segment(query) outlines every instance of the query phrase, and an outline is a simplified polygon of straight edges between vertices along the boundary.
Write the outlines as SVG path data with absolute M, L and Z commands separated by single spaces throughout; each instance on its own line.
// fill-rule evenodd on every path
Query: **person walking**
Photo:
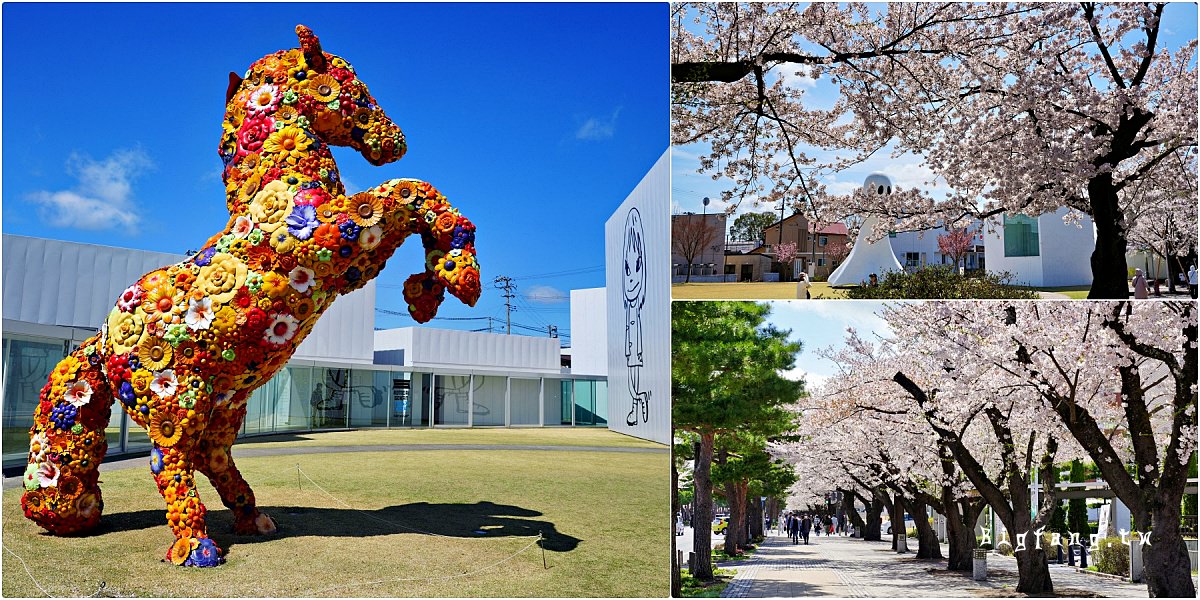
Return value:
M 1198 275 L 1196 265 L 1192 264 L 1187 274 L 1189 291 L 1192 298 L 1197 300 L 1198 284 Z
M 789 518 L 789 533 L 792 539 L 793 544 L 799 544 L 799 539 L 801 527 L 801 522 L 800 518 L 792 514 Z
M 1132 281 L 1135 299 L 1148 299 L 1148 287 L 1146 279 L 1141 269 L 1135 269 L 1135 274 Z
M 820 517 L 816 515 L 813 522 L 814 528 L 814 532 L 817 537 L 820 537 L 822 530 L 822 521 Z
M 833 535 L 835 533 L 840 533 L 839 524 L 839 520 L 835 514 L 831 518 L 831 524 L 830 535 Z
M 798 274 L 797 280 L 796 299 L 811 299 L 811 295 L 809 289 L 811 285 L 806 272 L 802 271 Z
M 809 537 L 813 523 L 812 519 L 806 514 L 803 518 L 800 525 L 799 530 L 800 537 L 803 538 L 805 545 L 809 545 Z

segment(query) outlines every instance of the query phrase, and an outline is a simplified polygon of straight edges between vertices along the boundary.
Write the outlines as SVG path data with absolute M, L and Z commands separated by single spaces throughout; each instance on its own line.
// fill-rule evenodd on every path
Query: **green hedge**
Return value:
M 1037 292 L 1013 286 L 1014 276 L 1008 273 L 984 273 L 974 272 L 969 275 L 959 274 L 957 270 L 947 265 L 935 265 L 921 268 L 912 273 L 897 271 L 886 272 L 876 286 L 861 285 L 847 290 L 848 297 L 852 299 L 892 299 L 901 298 L 924 299 L 1039 299 Z
M 1100 539 L 1092 550 L 1092 557 L 1097 570 L 1103 573 L 1121 576 L 1128 576 L 1130 567 L 1129 560 L 1129 548 L 1122 542 L 1120 537 L 1110 537 Z

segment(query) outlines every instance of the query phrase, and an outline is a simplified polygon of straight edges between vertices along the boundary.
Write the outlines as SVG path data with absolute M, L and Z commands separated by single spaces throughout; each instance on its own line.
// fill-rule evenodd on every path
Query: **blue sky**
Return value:
M 840 194 L 848 193 L 860 186 L 869 173 L 880 172 L 887 173 L 897 186 L 910 189 L 916 187 L 928 190 L 935 198 L 943 199 L 949 190 L 943 181 L 935 177 L 919 156 L 907 153 L 892 158 L 889 148 L 885 151 L 878 152 L 868 160 L 822 181 L 831 193 Z M 708 151 L 708 145 L 698 143 L 674 147 L 672 154 L 672 209 L 674 213 L 703 211 L 702 198 L 709 197 L 712 201 L 706 211 L 723 210 L 729 205 L 721 201 L 721 191 L 732 188 L 727 179 L 712 180 L 711 173 L 696 173 L 700 166 L 698 157 Z M 1197 4 L 1182 3 L 1170 3 L 1164 13 L 1165 24 L 1160 37 L 1160 44 L 1174 50 L 1197 37 Z M 805 90 L 805 102 L 816 108 L 831 108 L 838 97 L 838 87 L 827 77 L 813 79 L 790 69 L 782 74 L 799 88 Z M 735 214 L 771 211 L 773 205 L 756 205 L 752 200 L 739 206 Z M 836 154 L 807 147 L 806 153 L 823 161 Z M 702 33 L 702 29 L 685 21 L 685 26 L 695 33 Z M 881 4 L 871 4 L 877 10 L 883 9 Z
M 390 117 L 405 131 L 410 152 L 398 162 L 374 168 L 349 148 L 333 149 L 350 194 L 397 176 L 431 181 L 475 223 L 485 293 L 473 310 L 448 297 L 439 317 L 504 317 L 503 297 L 490 283 L 498 274 L 513 277 L 518 285 L 514 322 L 540 329 L 552 324 L 569 336 L 569 289 L 604 286 L 603 224 L 669 145 L 667 4 L 33 4 L 3 5 L 3 232 L 174 253 L 195 250 L 228 221 L 217 149 L 229 71 L 242 74 L 253 61 L 277 50 L 296 47 L 295 24 L 311 26 L 327 51 L 347 59 Z M 378 279 L 378 309 L 406 312 L 399 285 L 421 266 L 420 241 L 410 238 Z M 376 327 L 412 326 L 409 317 L 376 313 Z M 432 326 L 465 329 L 487 327 L 487 321 L 436 320 Z M 61 206 L 100 207 L 63 216 L 49 199 Z
M 791 330 L 790 339 L 802 342 L 803 346 L 801 353 L 797 358 L 795 369 L 785 376 L 794 379 L 804 377 L 810 390 L 824 383 L 826 379 L 837 372 L 835 364 L 818 356 L 823 349 L 843 346 L 848 327 L 854 327 L 862 339 L 871 340 L 891 336 L 891 331 L 884 320 L 878 316 L 882 309 L 890 303 L 860 300 L 828 300 L 824 301 L 767 301 L 773 310 L 766 321 L 782 329 Z

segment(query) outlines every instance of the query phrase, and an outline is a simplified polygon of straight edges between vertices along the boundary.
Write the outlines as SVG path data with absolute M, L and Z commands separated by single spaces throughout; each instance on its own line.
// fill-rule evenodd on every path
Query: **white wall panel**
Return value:
M 421 327 L 408 327 L 375 332 L 375 350 L 383 356 L 398 357 L 402 354 L 390 351 L 403 350 L 403 367 L 437 367 L 461 370 L 511 370 L 515 372 L 557 374 L 561 373 L 559 340 L 554 338 L 493 334 Z
M 608 423 L 611 430 L 666 444 L 671 442 L 670 359 L 670 154 L 668 149 L 605 224 L 608 349 Z M 631 292 L 627 292 L 626 266 L 628 262 Z M 645 277 L 639 276 L 638 257 L 642 259 L 640 268 Z M 647 403 L 644 416 L 641 402 Z
M 606 287 L 570 291 L 571 370 L 572 374 L 604 376 L 608 373 L 607 318 L 606 302 L 607 298 Z

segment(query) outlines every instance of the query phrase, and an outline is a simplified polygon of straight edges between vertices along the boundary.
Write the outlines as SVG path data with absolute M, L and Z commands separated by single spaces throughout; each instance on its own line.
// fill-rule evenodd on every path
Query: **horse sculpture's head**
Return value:
M 245 155 L 253 146 L 254 138 L 247 142 L 242 124 L 245 119 L 283 114 L 288 122 L 302 119 L 307 129 L 327 145 L 352 147 L 374 165 L 382 165 L 400 159 L 407 150 L 402 130 L 388 118 L 346 60 L 323 51 L 316 35 L 307 27 L 299 24 L 296 29 L 301 48 L 276 52 L 255 62 L 243 77 L 231 72 L 227 100 L 227 135 L 222 144 L 222 154 L 228 162 Z

